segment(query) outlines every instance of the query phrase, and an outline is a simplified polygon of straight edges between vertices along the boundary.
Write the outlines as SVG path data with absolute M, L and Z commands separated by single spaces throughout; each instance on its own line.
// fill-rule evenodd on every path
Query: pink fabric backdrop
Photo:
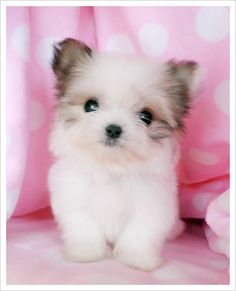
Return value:
M 191 115 L 186 122 L 187 132 L 183 141 L 180 177 L 181 186 L 180 190 L 181 212 L 183 217 L 205 218 L 207 205 L 218 195 L 228 188 L 229 180 L 229 26 L 228 8 L 222 7 L 80 7 L 8 7 L 7 16 L 7 158 L 7 206 L 8 216 L 25 214 L 45 207 L 49 204 L 47 185 L 47 171 L 52 159 L 47 148 L 48 136 L 54 101 L 54 79 L 50 67 L 53 43 L 66 37 L 74 37 L 86 42 L 101 51 L 118 51 L 128 53 L 143 54 L 163 61 L 171 58 L 182 59 L 192 59 L 198 62 L 205 72 L 204 90 L 196 100 Z
M 49 206 L 49 195 L 47 187 L 47 172 L 53 158 L 48 151 L 48 135 L 55 102 L 54 77 L 50 68 L 50 62 L 52 55 L 52 44 L 67 37 L 78 38 L 100 51 L 113 51 L 134 54 L 141 54 L 163 61 L 173 58 L 194 60 L 198 62 L 205 73 L 204 89 L 194 102 L 191 114 L 186 121 L 186 133 L 182 146 L 182 157 L 179 168 L 180 184 L 180 198 L 181 214 L 183 218 L 206 218 L 207 225 L 205 232 L 210 248 L 222 254 L 229 255 L 229 210 L 229 136 L 229 12 L 227 7 L 17 7 L 7 7 L 7 212 L 8 218 L 13 217 L 9 223 L 9 279 L 11 283 L 28 282 L 28 273 L 31 269 L 31 263 L 37 264 L 40 258 L 32 252 L 32 260 L 22 268 L 22 253 L 32 251 L 35 240 L 34 235 L 40 234 L 43 238 L 38 241 L 50 240 L 58 252 L 58 241 L 53 242 L 54 232 L 47 224 L 53 225 L 45 217 L 34 225 L 34 218 L 15 218 Z M 205 242 L 201 241 L 197 247 L 194 243 L 197 238 L 189 239 L 185 237 L 179 243 L 187 253 L 183 255 L 182 261 L 191 261 L 194 278 L 189 275 L 189 264 L 182 263 L 183 277 L 172 282 L 207 283 L 228 282 L 227 272 L 222 273 L 225 279 L 219 278 L 219 272 L 211 269 L 211 260 L 214 256 L 206 249 Z M 51 265 L 44 259 L 52 256 L 42 247 L 42 264 L 47 272 L 51 272 Z M 195 247 L 196 252 L 206 254 L 206 262 L 200 262 L 190 254 Z M 166 280 L 153 281 L 153 277 L 148 277 L 147 282 L 156 283 L 172 281 L 168 276 Z M 222 271 L 227 267 L 227 262 L 215 253 L 217 260 L 223 264 Z M 64 273 L 68 265 L 61 261 L 60 270 Z M 195 278 L 194 268 L 198 263 L 202 265 Z M 178 267 L 171 263 L 170 268 L 176 274 Z M 168 254 L 173 258 L 178 257 L 178 251 Z M 164 278 L 171 271 L 162 271 Z M 36 272 L 32 279 L 38 284 Z M 52 260 L 59 257 L 57 252 Z M 140 281 L 146 285 L 145 278 Z M 54 275 L 47 280 L 54 280 Z M 73 278 L 68 278 L 69 281 L 73 283 Z M 102 279 L 97 277 L 96 282 Z

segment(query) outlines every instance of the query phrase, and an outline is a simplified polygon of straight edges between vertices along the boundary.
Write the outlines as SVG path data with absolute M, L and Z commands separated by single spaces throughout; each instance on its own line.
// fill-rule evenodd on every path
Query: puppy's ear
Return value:
M 172 124 L 176 128 L 182 128 L 183 124 L 182 120 L 184 116 L 184 114 L 188 112 L 190 107 L 191 101 L 193 96 L 196 92 L 198 88 L 199 84 L 199 67 L 197 63 L 192 61 L 183 61 L 177 62 L 173 60 L 167 62 L 167 85 L 166 89 L 167 95 L 174 120 Z
M 194 93 L 197 88 L 199 84 L 199 77 L 200 72 L 199 67 L 197 63 L 193 61 L 183 61 L 177 62 L 171 59 L 168 63 L 170 74 L 180 82 L 184 84 L 189 91 L 190 95 Z
M 59 96 L 62 96 L 64 93 L 66 88 L 66 84 L 69 82 L 72 75 L 76 67 L 77 68 L 83 68 L 89 60 L 91 60 L 93 53 L 92 49 L 82 42 L 71 38 L 67 38 L 59 43 L 54 45 L 54 52 L 52 62 L 52 68 L 57 78 L 57 88 L 59 92 Z

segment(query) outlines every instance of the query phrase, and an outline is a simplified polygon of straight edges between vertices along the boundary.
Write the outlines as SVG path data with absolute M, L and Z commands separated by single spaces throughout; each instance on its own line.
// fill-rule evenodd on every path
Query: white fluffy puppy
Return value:
M 174 234 L 175 225 L 179 220 L 178 216 L 177 181 L 175 169 L 179 156 L 179 138 L 183 123 L 183 116 L 187 112 L 192 92 L 195 86 L 197 63 L 184 61 L 177 64 L 174 60 L 160 65 L 150 60 L 108 53 L 99 54 L 81 42 L 71 39 L 66 39 L 54 47 L 53 70 L 57 78 L 58 102 L 50 138 L 50 148 L 56 159 L 49 173 L 49 184 L 52 208 L 61 231 L 64 242 L 64 251 L 70 259 L 80 262 L 88 262 L 103 259 L 111 253 L 121 262 L 135 268 L 148 271 L 157 268 L 161 263 L 161 250 L 166 239 Z

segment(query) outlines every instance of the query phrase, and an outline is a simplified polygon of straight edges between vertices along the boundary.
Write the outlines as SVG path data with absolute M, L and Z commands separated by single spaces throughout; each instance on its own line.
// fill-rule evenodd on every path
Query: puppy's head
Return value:
M 54 47 L 54 55 L 52 67 L 57 79 L 58 102 L 55 121 L 51 137 L 51 149 L 56 156 L 66 155 L 78 151 L 83 151 L 101 162 L 117 163 L 123 161 L 128 162 L 147 158 L 150 147 L 164 139 L 169 138 L 177 131 L 183 129 L 183 118 L 189 107 L 196 80 L 197 63 L 186 61 L 178 62 L 172 61 L 162 64 L 157 64 L 150 61 L 129 56 L 110 54 L 99 54 L 81 42 L 73 39 L 66 39 Z

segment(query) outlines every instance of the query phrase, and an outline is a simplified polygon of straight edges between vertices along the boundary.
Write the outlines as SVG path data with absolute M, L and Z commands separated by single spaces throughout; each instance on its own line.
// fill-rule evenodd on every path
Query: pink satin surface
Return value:
M 175 240 L 167 242 L 163 250 L 164 261 L 163 265 L 158 269 L 152 272 L 144 272 L 132 269 L 122 265 L 111 258 L 103 261 L 83 264 L 67 261 L 63 256 L 61 239 L 50 211 L 47 209 L 30 215 L 14 218 L 12 218 L 8 224 L 7 264 L 7 280 L 8 284 L 17 284 L 21 285 L 25 284 L 38 285 L 44 284 L 63 285 L 97 285 L 102 284 L 107 285 L 130 284 L 134 285 L 191 284 L 229 284 L 228 272 L 229 262 L 227 258 L 223 255 L 215 253 L 209 249 L 202 227 L 198 225 L 189 224 L 185 233 Z

